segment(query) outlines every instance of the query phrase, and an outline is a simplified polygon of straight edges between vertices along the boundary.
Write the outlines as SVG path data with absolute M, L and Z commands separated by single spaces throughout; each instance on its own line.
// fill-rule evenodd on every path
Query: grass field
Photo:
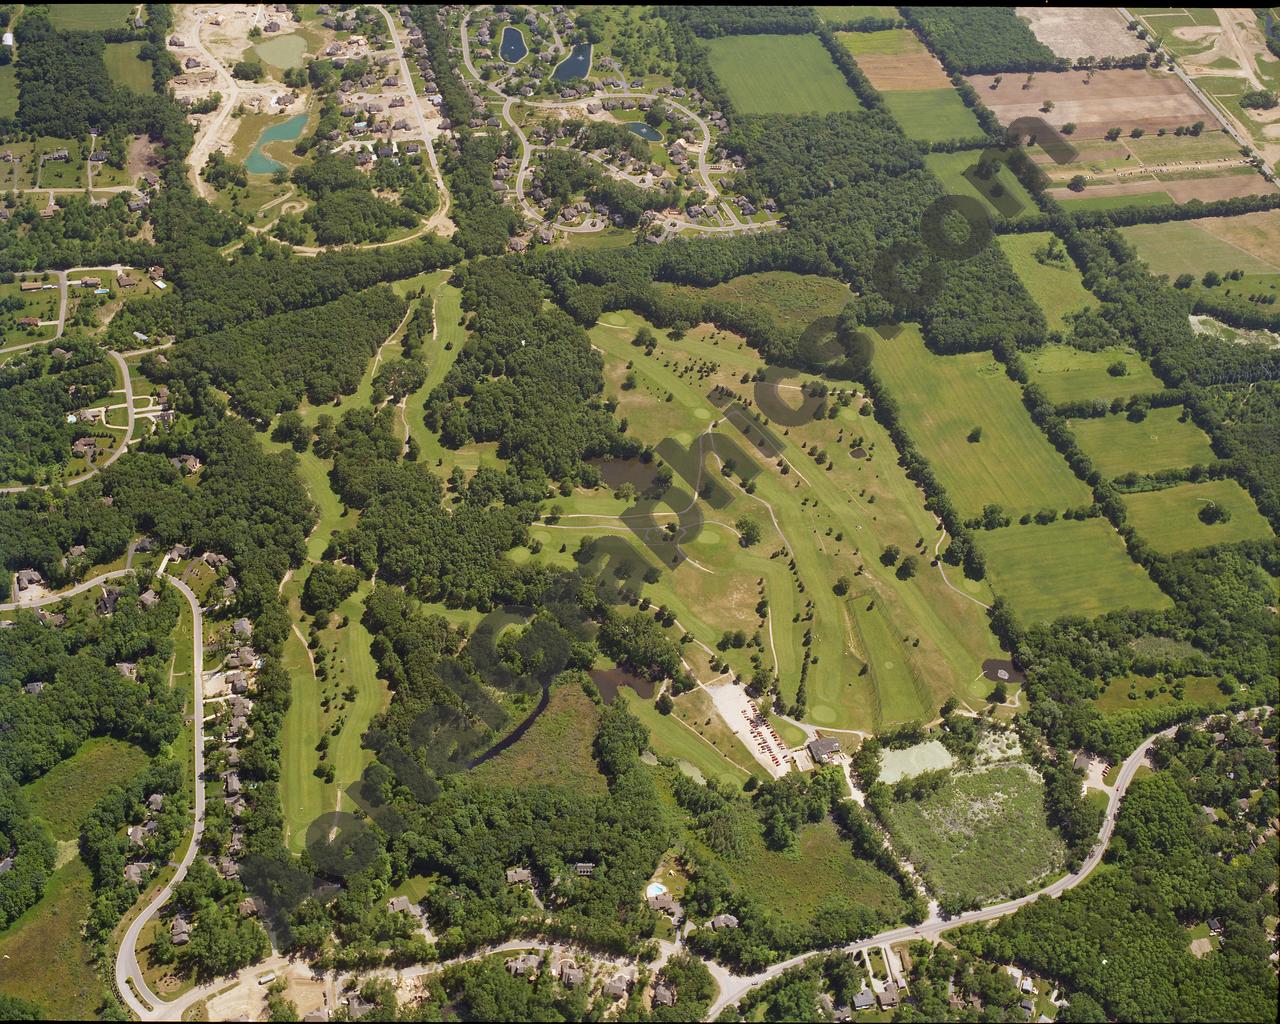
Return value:
M 1042 389 L 1051 402 L 1058 404 L 1084 400 L 1098 399 L 1109 403 L 1112 399 L 1163 391 L 1163 385 L 1148 365 L 1135 350 L 1114 348 L 1088 351 L 1064 345 L 1046 345 L 1026 354 L 1030 365 L 1030 381 Z M 1107 369 L 1118 361 L 1124 364 L 1127 371 L 1123 376 L 1115 377 Z
M 55 839 L 62 841 L 77 839 L 82 818 L 111 786 L 124 784 L 145 767 L 148 758 L 141 749 L 131 744 L 108 738 L 94 738 L 85 742 L 73 757 L 59 763 L 44 776 L 23 787 L 34 816 L 42 818 L 49 824 Z
M 930 695 L 927 687 L 914 670 L 901 635 L 890 625 L 873 592 L 865 592 L 850 598 L 845 604 L 854 623 L 859 646 L 873 685 L 874 699 L 877 703 L 877 721 L 907 721 L 929 707 Z M 850 673 L 849 682 L 852 686 L 854 676 Z
M 1077 194 L 1064 189 L 1052 189 L 1052 196 L 1070 210 L 1106 211 L 1130 208 L 1144 208 L 1174 204 L 1174 198 L 1158 184 L 1153 182 L 1151 191 L 1124 195 L 1100 196 L 1089 196 L 1087 191 L 1083 194 Z
M 104 56 L 106 66 L 112 80 L 140 94 L 148 94 L 153 92 L 152 64 L 138 56 L 143 42 L 135 41 L 120 43 L 110 43 L 106 45 Z
M 593 742 L 602 711 L 575 682 L 554 688 L 547 707 L 521 739 L 502 753 L 474 770 L 470 777 L 483 784 L 524 786 L 537 785 L 563 786 L 585 794 L 602 794 L 608 789 L 594 757 Z
M 760 309 L 782 322 L 808 322 L 821 317 L 837 316 L 854 297 L 848 286 L 833 278 L 782 271 L 768 271 L 738 277 L 706 289 L 684 286 L 662 286 L 678 294 L 691 295 L 717 300 L 737 302 Z
M 136 6 L 132 4 L 51 4 L 49 8 L 49 18 L 54 27 L 61 30 L 80 31 L 96 31 L 109 28 L 123 28 Z
M 1067 615 L 1095 616 L 1116 609 L 1164 609 L 1172 603 L 1129 556 L 1123 542 L 1106 519 L 1083 520 L 1062 520 L 1046 525 L 1017 525 L 977 534 L 976 541 L 985 556 L 990 581 L 996 592 L 1007 598 L 1022 623 L 1052 620 Z
M 984 200 L 993 216 L 1001 214 L 1010 220 L 1018 220 L 1023 216 L 1038 212 L 1035 203 L 1024 187 L 1007 167 L 1002 166 L 993 177 L 982 182 L 982 191 L 963 172 L 976 165 L 982 151 L 970 150 L 951 153 L 930 153 L 925 158 L 925 165 L 941 182 L 948 194 L 972 197 Z M 1008 206 L 1010 200 L 1017 205 L 1006 214 L 1001 209 Z
M 1185 271 L 1198 277 L 1211 270 L 1223 274 L 1234 269 L 1239 269 L 1250 275 L 1275 274 L 1280 267 L 1280 254 L 1275 255 L 1275 262 L 1267 262 L 1242 248 L 1216 236 L 1194 222 L 1180 221 L 1149 225 L 1136 225 L 1119 229 L 1126 240 L 1133 245 L 1154 274 L 1167 274 L 1172 280 Z
M 848 843 L 829 819 L 803 826 L 792 850 L 781 852 L 768 850 L 757 833 L 750 836 L 745 854 L 737 858 L 716 858 L 736 887 L 750 894 L 755 901 L 789 924 L 806 925 L 821 908 L 832 906 L 864 906 L 880 912 L 890 919 L 897 919 L 903 911 L 896 884 L 868 862 L 855 858 Z
M 735 789 L 741 788 L 754 768 L 763 777 L 763 773 L 751 758 L 732 763 L 699 734 L 684 725 L 674 714 L 664 716 L 655 708 L 653 700 L 641 697 L 628 687 L 619 687 L 619 695 L 625 698 L 631 713 L 649 729 L 650 747 L 656 755 L 674 759 L 693 774 L 699 775 L 705 779 L 715 779 Z
M 1208 437 L 1189 419 L 1179 422 L 1184 410 L 1181 406 L 1151 409 L 1143 422 L 1130 422 L 1124 413 L 1070 421 L 1071 429 L 1081 447 L 1104 477 L 1116 477 L 1128 472 L 1149 473 L 1211 463 L 1215 458 Z
M 909 29 L 887 29 L 870 32 L 839 32 L 836 37 L 854 58 L 867 55 L 886 56 L 894 56 L 917 52 L 922 48 L 920 42 Z
M 1173 703 L 1176 699 L 1172 690 L 1180 686 L 1183 700 L 1190 703 L 1205 704 L 1225 701 L 1226 697 L 1219 688 L 1215 677 L 1199 676 L 1190 676 L 1177 679 L 1172 687 L 1157 678 L 1131 677 L 1127 679 L 1113 679 L 1106 686 L 1105 690 L 1094 699 L 1094 703 L 1101 711 L 1109 713 L 1125 710 L 1141 709 Z
M 0 68 L 0 117 L 7 118 L 17 116 L 19 99 L 16 71 L 16 67 L 11 63 Z
M 908 138 L 925 142 L 933 142 L 973 138 L 984 134 L 976 118 L 953 88 L 921 90 L 884 91 L 882 95 L 888 108 L 900 125 Z
M 1050 330 L 1066 330 L 1065 314 L 1096 307 L 1097 299 L 1084 287 L 1077 267 L 1064 250 L 1062 262 L 1042 262 L 1036 258 L 1036 253 L 1045 249 L 1053 235 L 1049 231 L 1021 234 L 1009 234 L 998 236 L 999 243 L 1023 284 L 1044 313 Z
M 860 103 L 816 37 L 807 35 L 761 35 L 730 36 L 707 40 L 712 67 L 736 108 L 741 114 L 779 114 L 826 113 L 861 110 Z
M 1257 510 L 1250 495 L 1233 480 L 1225 479 L 1196 483 L 1185 483 L 1161 490 L 1123 495 L 1130 524 L 1159 552 L 1172 552 L 1244 540 L 1269 538 L 1274 535 L 1270 526 Z M 1201 522 L 1198 513 L 1210 501 L 1230 511 L 1231 517 L 1228 521 L 1211 525 Z
M 939 790 L 924 799 L 894 804 L 890 827 L 900 853 L 912 861 L 940 896 L 961 896 L 987 902 L 1028 889 L 1060 867 L 1066 853 L 1061 839 L 1045 822 L 1043 782 L 1024 764 L 998 764 L 985 770 L 956 775 Z
M 823 20 L 838 23 L 845 23 L 863 18 L 874 17 L 880 18 L 896 16 L 896 8 L 889 6 L 831 5 L 833 6 L 815 6 L 814 9 Z
M 1089 492 L 1032 422 L 1021 402 L 1020 390 L 1005 374 L 1002 366 L 986 353 L 937 356 L 928 351 L 917 329 L 911 325 L 895 338 L 877 343 L 874 367 L 898 402 L 906 429 L 963 515 L 976 515 L 987 503 L 996 503 L 1015 516 L 1049 506 L 1060 510 L 1090 501 Z M 975 426 L 982 426 L 981 438 L 977 443 L 966 440 Z

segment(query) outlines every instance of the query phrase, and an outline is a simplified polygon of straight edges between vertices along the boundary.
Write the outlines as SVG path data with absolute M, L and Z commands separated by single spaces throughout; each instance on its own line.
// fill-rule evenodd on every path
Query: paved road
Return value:
M 1157 737 L 1174 735 L 1176 726 L 1149 737 L 1124 761 L 1113 786 L 1108 790 L 1108 807 L 1097 843 L 1078 870 L 1029 895 L 966 913 L 947 920 L 933 918 L 918 925 L 895 928 L 844 947 L 845 952 L 852 953 L 878 946 L 921 939 L 935 940 L 945 931 L 967 924 L 997 920 L 1042 897 L 1055 898 L 1083 882 L 1101 861 L 1113 832 L 1121 800 Z M 754 975 L 742 977 L 732 975 L 719 965 L 707 964 L 720 986 L 720 993 L 709 1012 L 709 1019 L 715 1019 L 725 1007 L 737 1002 L 752 990 L 811 958 L 830 951 L 820 950 L 805 953 L 774 965 Z
M 13 601 L 0 604 L 0 611 L 8 611 L 22 609 L 31 609 L 56 603 L 62 600 L 82 593 L 110 580 L 125 576 L 133 571 L 129 568 L 106 572 L 67 589 L 45 595 L 37 599 L 29 601 Z
M 114 972 L 116 986 L 121 998 L 133 1013 L 143 1020 L 180 1020 L 181 1012 L 155 995 L 146 983 L 136 956 L 136 948 L 142 930 L 169 899 L 176 885 L 181 882 L 197 855 L 205 821 L 205 807 L 202 679 L 203 675 L 203 621 L 201 608 L 194 594 L 184 582 L 166 574 L 166 578 L 187 600 L 193 616 L 193 650 L 194 824 L 189 845 L 172 878 L 133 921 L 126 931 L 116 957 Z

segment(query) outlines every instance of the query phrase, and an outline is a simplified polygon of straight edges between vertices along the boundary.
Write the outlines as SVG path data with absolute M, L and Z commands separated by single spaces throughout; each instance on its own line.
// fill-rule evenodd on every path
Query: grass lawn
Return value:
M 707 40 L 712 68 L 739 112 L 743 114 L 781 114 L 826 113 L 861 110 L 860 103 L 817 38 L 809 35 L 759 35 L 728 36 Z
M 81 938 L 81 931 L 93 898 L 92 876 L 78 856 L 51 874 L 43 898 L 0 935 L 0 992 L 37 1002 L 48 1020 L 99 1020 L 98 1010 L 108 990 L 93 968 L 90 951 Z
M 877 721 L 896 722 L 929 719 L 933 714 L 930 690 L 914 670 L 900 633 L 892 627 L 872 592 L 864 592 L 848 599 L 846 607 L 854 623 L 860 650 L 873 685 L 874 699 L 877 705 Z M 849 683 L 853 685 L 854 677 L 850 672 Z
M 1185 410 L 1180 406 L 1151 409 L 1143 422 L 1130 422 L 1124 413 L 1069 421 L 1070 427 L 1081 447 L 1104 477 L 1116 477 L 1128 472 L 1149 473 L 1210 463 L 1215 460 L 1208 436 L 1188 418 L 1180 423 Z
M 95 31 L 111 28 L 124 28 L 136 5 L 131 4 L 51 4 L 49 8 L 49 18 L 54 27 L 66 31 Z
M 1037 208 L 1034 201 L 1008 167 L 1002 166 L 992 178 L 982 181 L 982 190 L 963 173 L 977 164 L 982 150 L 969 150 L 950 153 L 931 153 L 925 157 L 925 165 L 941 182 L 947 193 L 986 200 L 991 215 L 1001 215 L 1001 207 L 1008 207 L 1011 198 L 1019 208 L 1002 216 L 1015 221 L 1025 215 L 1037 213 Z M 1001 191 L 996 192 L 997 185 Z
M 535 721 L 526 734 L 510 748 L 474 770 L 470 776 L 481 784 L 514 786 L 553 785 L 566 787 L 585 794 L 602 794 L 608 789 L 594 757 L 593 742 L 602 711 L 575 682 L 554 688 L 547 708 Z
M 1095 351 L 1088 351 L 1064 345 L 1046 345 L 1025 354 L 1030 364 L 1030 381 L 1042 389 L 1051 402 L 1057 404 L 1096 399 L 1109 403 L 1113 399 L 1162 391 L 1164 386 L 1148 365 L 1134 349 L 1108 348 Z M 1107 369 L 1116 362 L 1123 362 L 1127 372 L 1117 377 L 1110 374 Z
M 131 744 L 108 738 L 94 738 L 85 742 L 73 757 L 59 763 L 42 777 L 23 787 L 34 816 L 42 818 L 49 824 L 56 840 L 78 840 L 80 824 L 84 816 L 111 786 L 125 784 L 147 765 L 147 757 L 141 749 Z
M 622 685 L 617 692 L 625 698 L 631 713 L 645 725 L 650 734 L 650 747 L 657 756 L 672 758 L 704 779 L 716 779 L 735 789 L 741 788 L 751 771 L 755 771 L 763 778 L 765 773 L 748 754 L 747 760 L 735 757 L 736 764 L 731 762 L 714 744 L 674 715 L 663 715 L 655 708 L 653 700 L 641 697 L 628 687 Z M 728 729 L 720 722 L 720 728 Z
M 1270 538 L 1273 534 L 1270 526 L 1257 510 L 1250 495 L 1233 480 L 1224 479 L 1197 483 L 1185 483 L 1161 490 L 1123 495 L 1129 521 L 1142 537 L 1158 551 L 1171 552 L 1245 540 Z M 1209 501 L 1229 510 L 1232 516 L 1228 521 L 1210 525 L 1203 523 L 1198 514 Z
M 153 92 L 152 64 L 138 56 L 143 43 L 139 41 L 118 43 L 108 43 L 105 48 L 104 60 L 108 71 L 112 80 L 140 94 L 149 94 Z
M 884 91 L 883 96 L 887 107 L 901 126 L 908 138 L 925 142 L 933 142 L 974 138 L 983 134 L 981 127 L 971 110 L 965 106 L 957 92 L 951 88 L 899 91 Z
M 808 924 L 816 912 L 830 906 L 866 906 L 896 921 L 902 911 L 897 884 L 869 863 L 854 857 L 849 843 L 829 819 L 803 826 L 792 849 L 783 852 L 769 850 L 757 832 L 749 836 L 744 855 L 736 858 L 719 858 L 708 851 L 709 855 L 720 863 L 735 886 L 750 894 L 755 901 L 789 924 L 801 926 Z
M 1019 387 L 1006 376 L 1002 366 L 986 353 L 937 356 L 927 350 L 917 328 L 909 325 L 897 338 L 876 343 L 875 368 L 899 404 L 906 429 L 963 515 L 976 515 L 986 503 L 996 503 L 1015 516 L 1046 507 L 1061 509 L 1088 503 L 1090 492 L 1036 427 L 1022 404 Z M 980 441 L 967 441 L 972 428 L 982 427 Z
M 1007 598 L 1022 623 L 1052 620 L 1065 615 L 1093 616 L 1116 609 L 1164 609 L 1172 603 L 1129 556 L 1122 540 L 1104 518 L 1084 520 L 1060 520 L 1047 525 L 1015 525 L 1002 529 L 979 532 L 974 539 L 984 553 L 991 583 L 996 592 Z
M 1063 315 L 1097 306 L 1097 299 L 1084 287 L 1078 269 L 1064 249 L 1062 261 L 1045 263 L 1036 258 L 1036 252 L 1045 248 L 1053 236 L 1049 231 L 1023 234 L 1008 234 L 999 236 L 998 241 L 1023 284 L 1044 313 L 1050 330 L 1065 330 L 1067 325 Z
M 987 902 L 1028 889 L 1061 866 L 1065 853 L 1062 841 L 1045 821 L 1043 782 L 1025 764 L 998 764 L 984 770 L 957 775 L 924 799 L 893 804 L 890 827 L 900 853 L 911 860 L 941 895 L 960 895 Z

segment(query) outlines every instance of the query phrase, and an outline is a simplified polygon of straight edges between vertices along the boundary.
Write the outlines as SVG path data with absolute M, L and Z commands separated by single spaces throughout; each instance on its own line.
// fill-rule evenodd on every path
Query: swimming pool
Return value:
M 660 883 L 656 882 L 650 882 L 646 889 L 646 898 L 651 898 L 659 896 L 667 892 L 666 887 Z

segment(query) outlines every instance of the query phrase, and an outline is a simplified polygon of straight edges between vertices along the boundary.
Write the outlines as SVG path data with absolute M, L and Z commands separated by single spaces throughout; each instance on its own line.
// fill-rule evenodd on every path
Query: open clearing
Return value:
M 1161 490 L 1123 495 L 1130 524 L 1159 552 L 1173 552 L 1245 540 L 1264 539 L 1273 536 L 1270 526 L 1257 510 L 1250 495 L 1233 480 L 1225 479 L 1194 483 L 1185 483 Z M 1211 501 L 1231 512 L 1231 519 L 1210 526 L 1200 520 L 1199 513 Z
M 1019 389 L 988 352 L 937 356 L 928 351 L 917 329 L 908 326 L 896 339 L 877 343 L 874 366 L 898 401 L 907 431 L 926 458 L 963 516 L 977 515 L 985 504 L 997 503 L 1014 516 L 1048 507 L 1060 510 L 1089 502 L 1089 492 L 1034 424 L 1022 403 Z M 971 442 L 966 439 L 976 425 L 982 428 L 980 441 Z
M 925 142 L 934 142 L 981 137 L 983 133 L 976 117 L 964 104 L 957 92 L 949 84 L 946 88 L 912 91 L 884 91 L 883 97 L 888 108 L 902 127 L 908 138 Z
M 661 289 L 668 289 L 675 293 L 723 301 L 739 302 L 761 310 L 784 322 L 810 322 L 818 318 L 837 316 L 853 298 L 849 287 L 836 279 L 787 271 L 769 271 L 740 276 L 706 289 L 680 285 L 657 285 Z
M 1116 477 L 1128 472 L 1149 473 L 1207 464 L 1215 460 L 1209 439 L 1189 418 L 1182 422 L 1183 410 L 1181 406 L 1151 409 L 1142 422 L 1131 422 L 1124 413 L 1072 420 L 1069 425 L 1081 448 L 1104 477 Z
M 1016 7 L 1016 14 L 1028 22 L 1034 35 L 1058 56 L 1073 59 L 1090 56 L 1099 57 L 1121 57 L 1141 53 L 1145 47 L 1135 36 L 1127 31 L 1126 22 L 1115 8 L 1060 7 Z
M 139 56 L 143 43 L 139 41 L 106 44 L 104 61 L 112 80 L 140 94 L 149 94 L 153 92 L 152 64 Z
M 1078 269 L 1062 247 L 1062 262 L 1042 261 L 1035 256 L 1037 252 L 1045 249 L 1053 235 L 1049 231 L 1023 234 L 1008 234 L 999 236 L 998 241 L 1023 284 L 1044 313 L 1050 330 L 1064 330 L 1067 326 L 1064 315 L 1097 306 L 1097 300 L 1084 286 Z
M 1102 138 L 1110 128 L 1121 128 L 1124 135 L 1137 126 L 1149 131 L 1187 126 L 1201 120 L 1213 126 L 1213 119 L 1175 75 L 1143 70 L 1097 70 L 1090 81 L 1088 72 L 1074 71 L 1003 75 L 997 86 L 994 75 L 976 75 L 967 77 L 983 101 L 1005 125 L 1024 117 L 1043 119 L 1056 128 L 1073 121 L 1077 126 L 1073 138 Z M 1054 104 L 1047 114 L 1041 109 L 1047 101 Z
M 948 194 L 974 197 L 988 202 L 992 215 L 999 214 L 1015 221 L 1026 215 L 1038 212 L 1035 202 L 1025 188 L 1008 167 L 1003 165 L 990 179 L 981 179 L 982 191 L 974 180 L 965 176 L 965 172 L 976 166 L 984 150 L 964 150 L 956 152 L 929 153 L 925 158 L 926 167 L 939 178 Z M 1002 212 L 1011 198 L 1021 207 L 1011 214 Z M 1001 191 L 995 193 L 991 191 L 998 185 Z M 998 205 L 992 199 L 1002 197 Z
M 974 539 L 984 554 L 993 589 L 1009 600 L 1021 623 L 1049 621 L 1065 615 L 1094 616 L 1117 609 L 1164 609 L 1173 603 L 1129 556 L 1124 543 L 1107 520 L 1096 518 L 1085 520 L 1059 520 L 1047 525 L 1031 524 L 980 532 Z
M 891 784 L 903 778 L 911 778 L 929 771 L 950 768 L 954 763 L 954 758 L 939 740 L 934 739 L 903 749 L 887 749 L 882 752 L 880 760 L 881 766 L 879 780 L 887 784 Z
M 127 20 L 137 7 L 132 4 L 59 4 L 49 5 L 49 19 L 55 28 L 66 31 L 97 31 L 113 28 L 125 29 Z
M 1125 239 L 1133 245 L 1153 273 L 1167 275 L 1172 279 L 1185 272 L 1198 277 L 1211 270 L 1223 275 L 1236 268 L 1250 274 L 1264 275 L 1280 272 L 1280 211 L 1267 211 L 1236 218 L 1214 218 L 1158 224 L 1129 226 L 1120 229 Z
M 1044 788 L 1041 779 L 1024 763 L 1007 763 L 951 777 L 940 789 L 923 799 L 892 804 L 891 829 L 899 852 L 914 863 L 940 896 L 958 896 L 987 902 L 1025 890 L 1060 867 L 1066 852 L 1060 836 L 1047 825 L 1043 810 Z
M 105 737 L 87 740 L 71 758 L 60 762 L 45 775 L 22 788 L 34 815 L 47 821 L 56 840 L 78 839 L 80 824 L 86 814 L 111 786 L 125 784 L 147 765 L 147 757 L 138 746 Z
M 712 67 L 739 112 L 746 114 L 781 114 L 826 113 L 861 110 L 862 106 L 817 38 L 809 35 L 763 35 L 724 36 L 707 41 Z
M 1109 403 L 1113 399 L 1162 391 L 1164 386 L 1148 365 L 1135 350 L 1128 348 L 1110 348 L 1088 351 L 1064 345 L 1047 345 L 1026 354 L 1030 369 L 1030 381 L 1042 389 L 1051 402 L 1058 404 L 1087 400 L 1101 400 Z M 1124 363 L 1126 374 L 1113 377 L 1107 369 L 1117 362 Z

